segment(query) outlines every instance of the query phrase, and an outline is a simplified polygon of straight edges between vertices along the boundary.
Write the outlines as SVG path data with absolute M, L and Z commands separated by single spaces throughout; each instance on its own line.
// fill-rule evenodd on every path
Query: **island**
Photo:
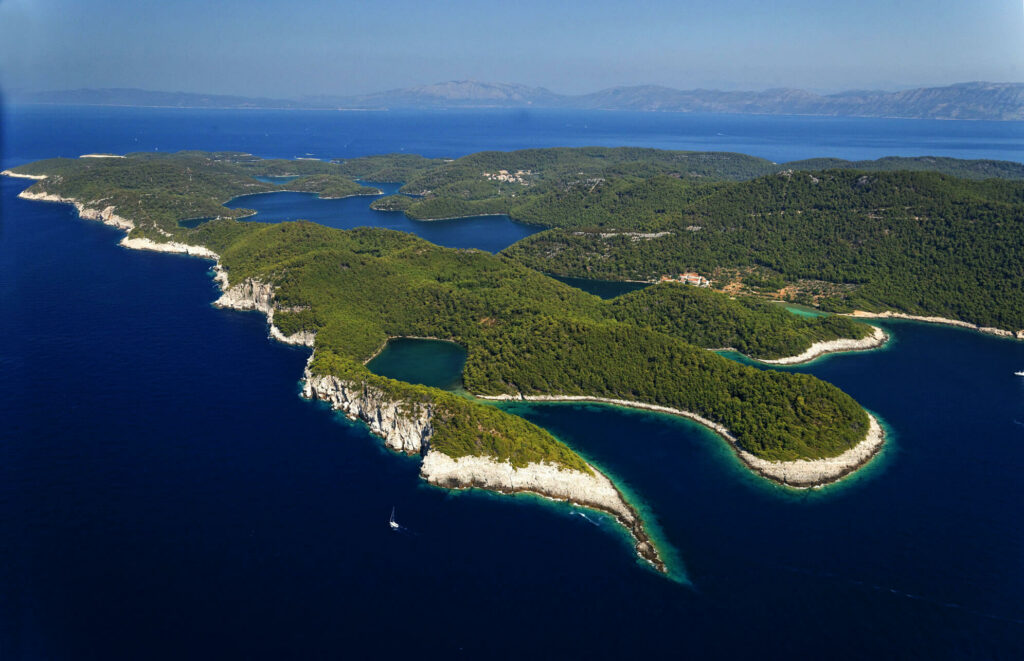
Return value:
M 885 342 L 884 332 L 847 315 L 801 317 L 727 281 L 720 289 L 666 281 L 606 301 L 560 282 L 531 266 L 551 266 L 550 272 L 595 273 L 560 255 L 589 254 L 536 247 L 574 241 L 611 241 L 614 260 L 643 256 L 638 265 L 660 260 L 659 273 L 681 271 L 678 241 L 678 237 L 711 237 L 704 252 L 693 250 L 693 271 L 717 274 L 704 258 L 736 270 L 751 289 L 769 291 L 792 272 L 759 265 L 777 255 L 752 251 L 761 226 L 764 242 L 784 242 L 767 230 L 793 229 L 792 243 L 805 246 L 832 232 L 840 242 L 857 243 L 841 226 L 822 227 L 809 219 L 822 209 L 864 223 L 891 194 L 911 203 L 945 189 L 949 207 L 966 214 L 985 235 L 1013 236 L 1021 221 L 1002 214 L 1020 204 L 1020 183 L 1014 180 L 969 181 L 932 173 L 847 171 L 791 172 L 755 177 L 752 156 L 642 150 L 613 151 L 599 177 L 580 170 L 592 150 L 568 151 L 573 177 L 585 177 L 564 187 L 564 169 L 489 153 L 479 177 L 482 189 L 504 191 L 486 204 L 519 205 L 546 219 L 551 208 L 577 210 L 499 255 L 438 247 L 410 234 L 371 228 L 340 230 L 302 221 L 270 224 L 242 220 L 248 212 L 222 206 L 237 195 L 290 189 L 329 195 L 367 188 L 356 181 L 366 171 L 402 173 L 423 197 L 405 211 L 429 202 L 433 209 L 463 208 L 450 188 L 439 194 L 447 171 L 462 161 L 377 157 L 336 162 L 266 160 L 234 152 L 139 153 L 117 158 L 48 159 L 10 169 L 5 174 L 37 180 L 20 194 L 22 198 L 74 204 L 82 216 L 124 229 L 124 247 L 188 254 L 212 260 L 221 293 L 217 306 L 265 313 L 273 338 L 312 349 L 303 377 L 303 394 L 366 424 L 390 449 L 422 457 L 420 476 L 438 487 L 533 493 L 609 513 L 632 534 L 638 555 L 662 572 L 667 568 L 637 509 L 605 473 L 546 430 L 491 404 L 487 400 L 594 401 L 687 417 L 715 431 L 749 469 L 786 487 L 805 488 L 833 483 L 867 463 L 885 444 L 882 424 L 842 390 L 809 374 L 753 368 L 710 351 L 729 347 L 761 361 L 791 364 L 832 351 L 867 349 Z M 466 348 L 465 395 L 377 376 L 365 364 L 397 336 L 451 340 Z M 990 312 L 1002 324 L 1017 323 L 1004 282 L 978 284 L 988 303 L 963 309 Z M 826 308 L 873 290 L 834 281 L 814 302 Z M 809 248 L 801 273 L 842 263 L 843 253 L 826 241 L 831 250 Z M 883 217 L 886 233 L 911 242 L 896 222 L 916 206 L 910 203 Z M 253 177 L 298 177 L 278 185 Z M 891 275 L 901 283 L 926 269 Z M 950 213 L 932 212 L 931 220 L 950 223 Z M 542 156 L 557 164 L 565 149 Z M 537 194 L 514 191 L 538 185 Z M 620 226 L 594 223 L 603 217 Z M 1011 268 L 999 259 L 991 268 Z

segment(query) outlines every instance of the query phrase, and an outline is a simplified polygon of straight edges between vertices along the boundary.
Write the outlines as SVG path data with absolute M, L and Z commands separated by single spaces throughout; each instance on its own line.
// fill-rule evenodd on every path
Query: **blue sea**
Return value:
M 858 475 L 831 488 L 796 493 L 770 484 L 742 469 L 719 439 L 697 425 L 659 415 L 600 406 L 511 404 L 506 409 L 541 424 L 601 467 L 633 495 L 671 556 L 671 580 L 638 562 L 627 537 L 604 517 L 532 497 L 444 491 L 418 479 L 418 461 L 386 451 L 365 429 L 297 396 L 306 351 L 272 342 L 261 315 L 213 309 L 216 291 L 205 260 L 121 249 L 117 230 L 77 218 L 71 207 L 20 200 L 15 195 L 30 182 L 3 178 L 0 200 L 0 659 L 384 658 L 783 658 L 1016 659 L 1024 657 L 1024 378 L 1024 344 L 955 329 L 905 322 L 885 323 L 895 340 L 881 351 L 829 357 L 792 370 L 812 373 L 841 387 L 884 421 L 891 436 L 884 454 Z M 394 113 L 23 107 L 3 109 L 3 165 L 99 151 L 230 149 L 277 157 L 341 157 L 395 151 L 452 157 L 484 149 L 593 144 L 741 151 L 778 161 L 817 156 L 856 158 L 927 154 L 1020 160 L 1024 151 L 1024 123 L 611 113 L 501 111 Z M 366 210 L 367 198 L 332 201 L 262 195 L 259 219 L 282 220 L 299 212 L 336 226 L 411 222 Z M 497 249 L 532 231 L 499 217 L 431 229 L 434 242 Z M 394 534 L 386 524 L 393 506 L 403 529 Z M 389 369 L 408 369 L 399 353 Z

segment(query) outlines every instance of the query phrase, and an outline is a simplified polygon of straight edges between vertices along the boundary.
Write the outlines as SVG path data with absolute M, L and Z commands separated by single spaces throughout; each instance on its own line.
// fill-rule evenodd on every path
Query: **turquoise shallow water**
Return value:
M 1024 344 L 950 328 L 886 321 L 895 341 L 881 351 L 834 356 L 789 370 L 809 372 L 840 386 L 886 422 L 896 442 L 860 477 L 831 489 L 797 492 L 776 487 L 742 469 L 718 437 L 687 420 L 602 406 L 509 404 L 509 409 L 544 426 L 603 468 L 636 497 L 682 565 L 689 584 L 665 580 L 636 560 L 620 531 L 538 498 L 445 492 L 419 480 L 417 460 L 388 453 L 364 429 L 296 396 L 307 351 L 270 342 L 261 315 L 217 310 L 208 261 L 120 249 L 116 230 L 78 219 L 68 207 L 16 199 L 26 181 L 0 182 L 0 421 L 0 659 L 428 657 L 622 657 L 680 655 L 702 658 L 1021 658 L 1024 654 L 1024 532 L 1019 524 L 1024 458 L 1024 378 Z M 446 156 L 480 149 L 592 142 L 692 147 L 715 146 L 713 126 L 736 129 L 717 146 L 790 157 L 895 153 L 1020 154 L 1021 127 L 958 123 L 596 115 L 285 113 L 52 108 L 5 112 L 5 165 L 48 156 L 152 148 L 240 149 L 270 156 L 359 154 L 405 149 Z M 393 505 L 406 531 L 394 535 L 386 524 Z

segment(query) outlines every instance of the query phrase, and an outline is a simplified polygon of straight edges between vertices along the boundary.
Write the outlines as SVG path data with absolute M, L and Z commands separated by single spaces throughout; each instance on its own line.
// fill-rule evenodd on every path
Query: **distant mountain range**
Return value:
M 451 81 L 442 83 L 354 96 L 313 96 L 294 99 L 259 98 L 178 92 L 162 92 L 134 89 L 86 89 L 42 92 L 15 97 L 16 102 L 60 104 L 218 108 L 359 109 L 472 108 L 546 108 L 643 111 L 921 118 L 1024 121 L 1024 83 L 999 83 L 975 82 L 894 92 L 878 91 L 852 91 L 823 95 L 797 89 L 774 89 L 759 91 L 678 90 L 660 86 L 615 87 L 584 95 L 562 95 L 540 87 L 471 81 Z

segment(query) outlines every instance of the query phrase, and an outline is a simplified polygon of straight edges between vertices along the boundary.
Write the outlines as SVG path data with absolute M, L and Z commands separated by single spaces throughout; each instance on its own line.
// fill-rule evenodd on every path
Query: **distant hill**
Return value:
M 797 89 L 772 89 L 758 92 L 701 90 L 682 91 L 658 86 L 620 87 L 576 97 L 567 97 L 566 107 L 618 110 L 778 114 L 955 119 L 1024 120 L 1024 84 L 972 82 L 942 87 L 916 89 L 897 92 L 871 91 L 851 91 L 828 95 L 820 95 Z
M 451 81 L 405 89 L 399 89 L 352 97 L 338 99 L 339 104 L 357 107 L 489 107 L 555 107 L 561 105 L 568 97 L 556 94 L 546 89 L 513 84 L 489 83 L 473 81 Z
M 774 89 L 758 91 L 679 90 L 654 85 L 611 88 L 584 95 L 562 95 L 540 87 L 472 81 L 450 81 L 435 84 L 355 96 L 311 96 L 298 99 L 278 99 L 125 89 L 86 89 L 34 93 L 15 99 L 22 102 L 59 104 L 231 108 L 333 108 L 356 109 L 441 108 L 547 108 L 754 114 L 797 114 L 804 115 L 1024 121 L 1024 83 L 997 83 L 975 82 L 894 92 L 878 91 L 852 91 L 823 95 L 797 89 Z

